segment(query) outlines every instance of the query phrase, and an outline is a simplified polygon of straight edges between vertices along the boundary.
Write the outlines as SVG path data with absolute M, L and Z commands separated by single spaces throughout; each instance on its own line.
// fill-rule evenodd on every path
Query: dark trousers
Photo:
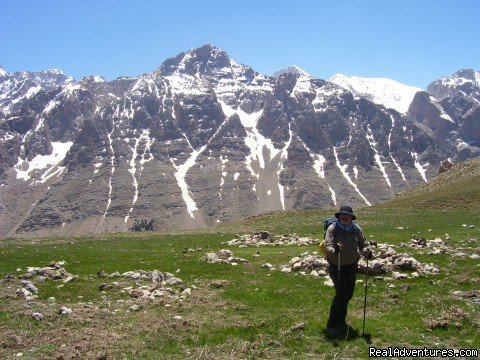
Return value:
M 330 309 L 330 313 L 327 325 L 328 328 L 334 328 L 340 325 L 346 324 L 345 317 L 346 319 L 348 304 L 353 295 L 355 286 L 357 267 L 357 263 L 350 265 L 342 265 L 340 268 L 340 275 L 339 277 L 338 265 L 331 263 L 329 265 L 329 275 L 333 282 L 334 283 L 335 293 Z

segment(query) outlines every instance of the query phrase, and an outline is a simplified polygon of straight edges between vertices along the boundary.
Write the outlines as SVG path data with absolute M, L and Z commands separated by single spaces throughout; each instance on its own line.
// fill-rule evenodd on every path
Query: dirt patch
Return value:
M 433 329 L 440 328 L 446 329 L 450 326 L 453 326 L 459 330 L 462 326 L 461 322 L 466 319 L 467 319 L 468 315 L 466 311 L 461 308 L 457 306 L 451 306 L 449 309 L 441 313 L 439 317 L 426 319 L 424 321 L 426 325 L 429 329 Z

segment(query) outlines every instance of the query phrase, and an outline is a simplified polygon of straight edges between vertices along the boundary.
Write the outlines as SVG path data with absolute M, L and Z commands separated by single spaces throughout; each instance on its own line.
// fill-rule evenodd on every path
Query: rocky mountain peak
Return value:
M 231 59 L 226 52 L 212 45 L 208 44 L 195 49 L 191 49 L 185 53 L 183 52 L 173 58 L 167 59 L 161 66 L 159 70 L 165 76 L 169 76 L 175 74 L 181 74 L 199 77 L 203 75 L 208 75 L 212 76 L 223 70 L 224 72 L 234 66 L 238 66 L 242 67 Z
M 5 69 L 1 66 L 0 67 L 0 76 L 5 76 L 7 73 Z
M 461 69 L 450 76 L 439 79 L 428 85 L 427 90 L 430 94 L 434 96 L 438 101 L 448 97 L 452 98 L 457 96 L 470 98 L 480 102 L 480 72 L 472 69 Z
M 272 76 L 277 79 L 282 75 L 287 74 L 293 74 L 300 77 L 311 77 L 311 75 L 309 74 L 304 70 L 296 65 L 290 65 L 290 66 L 275 72 Z

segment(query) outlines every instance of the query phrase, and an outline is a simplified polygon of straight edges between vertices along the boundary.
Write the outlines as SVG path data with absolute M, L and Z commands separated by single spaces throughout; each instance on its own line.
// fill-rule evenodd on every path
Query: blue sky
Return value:
M 336 73 L 366 77 L 387 77 L 406 84 L 425 88 L 432 81 L 442 76 L 447 76 L 462 68 L 480 69 L 480 33 L 479 28 L 480 1 L 375 0 L 339 1 L 226 0 L 174 1 L 75 0 L 49 1 L 2 0 L 0 4 L 0 65 L 10 72 L 22 70 L 43 70 L 56 67 L 77 79 L 90 75 L 103 75 L 108 81 L 122 75 L 133 76 L 152 71 L 166 59 L 184 51 L 209 43 L 221 48 L 237 61 L 250 66 L 258 72 L 269 74 L 293 63 L 315 76 L 325 80 Z

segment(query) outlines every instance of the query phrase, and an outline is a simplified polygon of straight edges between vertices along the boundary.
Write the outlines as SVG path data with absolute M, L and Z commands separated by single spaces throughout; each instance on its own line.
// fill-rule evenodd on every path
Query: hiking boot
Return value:
M 353 331 L 353 328 L 349 325 L 346 323 L 342 323 L 344 324 L 340 324 L 339 327 L 338 332 L 342 334 L 347 334 L 345 333 L 349 332 Z
M 335 327 L 327 327 L 326 330 L 326 334 L 330 337 L 336 337 L 338 334 L 338 329 Z

